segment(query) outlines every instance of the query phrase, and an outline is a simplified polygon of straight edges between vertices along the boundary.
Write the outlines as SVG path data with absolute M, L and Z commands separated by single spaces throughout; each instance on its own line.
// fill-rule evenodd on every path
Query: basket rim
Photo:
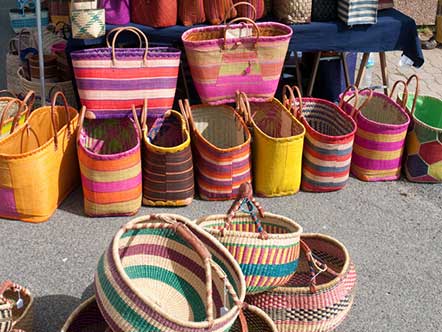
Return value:
M 422 120 L 417 117 L 416 114 L 417 110 L 410 116 L 410 112 L 407 107 L 407 113 L 409 113 L 410 118 L 415 122 L 429 130 L 436 131 L 434 132 L 442 133 L 442 127 L 440 128 L 429 125 Z M 442 100 L 438 98 L 431 96 L 422 95 L 418 95 L 417 97 L 418 101 L 420 99 L 429 99 L 433 100 L 442 105 Z M 409 98 L 412 97 L 414 98 L 415 94 L 409 94 Z M 403 94 L 399 94 L 399 97 L 402 101 L 403 95 Z
M 267 323 L 268 327 L 270 327 L 272 331 L 273 332 L 278 332 L 278 330 L 275 323 L 272 319 L 265 311 L 258 307 L 250 304 L 246 304 L 244 308 L 245 311 L 248 311 L 254 315 L 259 317 Z
M 210 324 L 207 320 L 202 322 L 198 322 L 184 321 L 165 312 L 153 301 L 140 292 L 133 284 L 124 270 L 119 253 L 119 241 L 124 233 L 124 225 L 116 234 L 111 242 L 110 247 L 117 271 L 127 287 L 141 300 L 148 305 L 166 319 L 176 324 L 190 328 L 208 328 Z M 232 267 L 239 277 L 240 281 L 239 288 L 240 294 L 237 295 L 240 301 L 244 302 L 246 291 L 245 277 L 238 263 L 226 248 L 214 237 L 187 218 L 181 215 L 164 213 L 162 214 L 155 214 L 150 216 L 160 215 L 173 218 L 189 227 L 194 232 L 199 233 L 199 236 L 206 236 L 214 244 L 217 249 L 223 252 L 225 256 L 229 258 Z M 230 309 L 228 313 L 213 320 L 213 324 L 215 325 L 219 323 L 223 324 L 229 321 L 238 314 L 241 309 L 236 303 Z M 130 223 L 146 220 L 146 216 L 141 216 L 131 220 Z
M 256 232 L 248 232 L 240 231 L 224 230 L 225 236 L 227 236 L 248 239 L 256 239 L 265 242 L 272 240 L 281 239 L 287 239 L 295 237 L 300 237 L 303 231 L 303 227 L 290 218 L 280 215 L 264 212 L 264 218 L 268 218 L 277 219 L 286 223 L 291 224 L 289 225 L 298 229 L 296 232 L 292 232 L 283 234 L 276 234 L 268 233 L 268 240 L 260 239 L 260 234 Z M 218 221 L 227 219 L 228 215 L 226 214 L 219 214 L 215 215 L 210 215 L 196 219 L 193 222 L 202 227 L 211 234 L 216 236 L 220 236 L 221 231 L 213 228 L 210 228 L 204 225 L 207 222 L 218 220 Z M 232 220 L 232 224 L 234 224 L 236 218 L 242 218 L 247 217 L 251 219 L 250 215 L 243 213 L 237 213 Z
M 78 316 L 86 307 L 94 302 L 96 302 L 96 299 L 95 295 L 94 295 L 79 304 L 69 316 L 63 325 L 62 329 L 61 327 L 61 332 L 67 332 L 74 321 Z

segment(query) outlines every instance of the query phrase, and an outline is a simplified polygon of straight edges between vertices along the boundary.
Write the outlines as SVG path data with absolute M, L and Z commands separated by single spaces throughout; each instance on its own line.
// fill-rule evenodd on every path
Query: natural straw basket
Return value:
M 8 97 L 0 97 L 0 139 L 7 136 L 16 130 L 18 126 L 23 124 L 28 117 L 33 107 L 35 99 L 35 94 L 33 91 L 29 91 L 24 100 L 22 102 L 20 99 L 16 98 L 14 94 L 5 90 L 4 91 L 0 91 L 0 95 L 5 93 L 9 95 Z
M 243 311 L 247 322 L 249 332 L 278 332 L 275 324 L 269 316 L 262 310 L 257 307 L 245 304 Z M 240 322 L 238 319 L 233 326 L 230 332 L 242 332 Z
M 226 215 L 212 215 L 198 219 L 194 221 L 219 240 L 232 254 L 239 263 L 245 276 L 248 294 L 262 292 L 284 284 L 291 278 L 297 267 L 299 254 L 299 241 L 302 229 L 298 224 L 289 218 L 264 212 L 262 208 L 252 196 L 251 184 L 245 183 L 240 186 L 240 193 Z M 236 213 L 243 207 L 248 207 L 248 214 Z M 259 216 L 256 215 L 255 207 L 259 212 Z
M 351 308 L 354 298 L 354 293 L 356 282 L 356 272 L 347 250 L 343 244 L 331 237 L 319 234 L 302 234 L 301 239 L 301 252 L 299 266 L 297 271 L 287 285 L 277 288 L 266 293 L 248 296 L 247 302 L 261 308 L 272 318 L 280 332 L 326 332 L 334 330 L 347 316 Z
M 68 318 L 61 330 L 61 332 L 111 332 L 110 328 L 104 319 L 100 311 L 96 302 L 95 295 L 82 303 L 76 308 Z
M 32 332 L 33 328 L 33 309 L 34 299 L 29 290 L 21 286 L 10 281 L 4 281 L 0 286 L 0 303 L 5 303 L 9 304 L 12 315 L 12 328 L 16 330 L 22 330 L 25 332 Z
M 214 332 L 229 331 L 234 322 L 242 311 L 245 288 L 244 277 L 239 266 L 227 250 L 212 236 L 186 218 L 170 214 L 159 214 L 140 217 L 129 222 L 118 231 L 108 249 L 100 259 L 95 277 L 95 288 L 98 305 L 106 321 L 114 332 L 127 332 L 136 329 L 142 331 L 171 331 Z

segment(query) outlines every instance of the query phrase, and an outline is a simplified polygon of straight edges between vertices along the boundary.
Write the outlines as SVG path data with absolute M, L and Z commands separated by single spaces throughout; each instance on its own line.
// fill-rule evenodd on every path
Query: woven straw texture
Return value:
M 71 15 L 72 37 L 78 39 L 91 39 L 100 37 L 105 35 L 105 9 L 88 9 L 86 10 L 75 10 L 71 11 Z
M 203 0 L 204 5 L 205 15 L 210 24 L 216 25 L 228 19 L 236 17 L 237 13 L 235 9 L 229 11 L 233 5 L 233 0 Z
M 181 206 L 191 204 L 194 194 L 194 182 L 193 161 L 190 140 L 190 134 L 185 121 L 182 115 L 175 111 L 168 111 L 163 118 L 156 119 L 152 127 L 148 129 L 146 125 L 147 112 L 142 115 L 143 129 L 143 204 L 157 206 Z
M 60 332 L 111 332 L 101 313 L 96 302 L 95 295 L 85 301 L 72 312 L 63 326 Z
M 105 18 L 106 24 L 112 24 L 121 25 L 130 23 L 130 0 L 100 0 L 99 8 L 105 8 Z
M 57 57 L 54 55 L 44 55 L 44 76 L 46 81 L 51 82 L 57 82 L 58 78 Z M 32 81 L 38 81 L 39 83 L 40 76 L 39 55 L 29 55 L 28 60 L 29 70 Z
M 338 0 L 338 17 L 349 26 L 355 25 L 374 24 L 377 22 L 378 0 L 366 0 L 362 1 L 358 0 Z
M 275 324 L 265 312 L 258 308 L 254 306 L 247 305 L 244 310 L 244 314 L 246 318 L 249 332 L 278 332 Z M 243 332 L 240 324 L 238 319 L 232 327 L 231 332 Z
M 80 120 L 78 145 L 77 149 L 82 181 L 84 200 L 84 210 L 87 215 L 92 216 L 131 215 L 135 214 L 141 206 L 142 190 L 140 135 L 135 126 L 133 119 L 128 118 L 118 119 L 106 119 L 84 120 L 84 108 Z
M 178 0 L 178 17 L 181 23 L 185 26 L 190 26 L 195 24 L 204 23 L 206 19 L 204 8 L 204 0 Z
M 218 106 L 198 105 L 190 107 L 187 102 L 185 107 L 180 108 L 182 112 L 189 119 L 192 136 L 192 141 L 196 170 L 196 180 L 200 197 L 206 200 L 228 200 L 236 198 L 240 185 L 244 182 L 251 182 L 251 135 L 242 118 L 229 106 Z
M 315 21 L 333 21 L 337 19 L 337 0 L 313 0 L 312 15 L 312 20 Z
M 302 157 L 303 145 L 305 133 L 305 127 L 276 99 L 272 99 L 271 101 L 262 103 L 240 103 L 240 107 L 246 115 L 246 121 L 251 128 L 252 135 L 253 179 L 254 188 L 257 195 L 270 197 L 294 194 L 299 191 L 301 183 Z M 243 107 L 248 104 L 250 107 Z
M 33 318 L 34 300 L 33 296 L 29 291 L 29 290 L 17 284 L 15 284 L 9 281 L 6 281 L 0 285 L 0 308 L 2 305 L 1 303 L 6 303 L 9 309 L 6 309 L 6 315 L 10 315 L 7 313 L 10 309 L 11 316 L 5 320 L 12 319 L 12 324 L 6 324 L 14 330 L 21 330 L 25 332 L 33 332 Z M 2 319 L 0 317 L 0 330 L 8 332 L 7 329 L 2 330 L 2 328 L 8 327 L 1 323 Z M 23 302 L 23 306 L 18 309 L 17 303 L 20 298 Z
M 163 27 L 173 26 L 177 24 L 177 19 L 178 5 L 177 0 L 130 0 L 131 16 L 132 22 L 140 24 L 158 28 Z
M 305 250 L 301 250 L 300 260 L 298 270 L 286 286 L 277 288 L 266 293 L 249 296 L 247 298 L 248 303 L 258 306 L 266 312 L 275 323 L 279 332 L 327 332 L 336 329 L 347 316 L 353 303 L 356 281 L 356 272 L 345 247 L 338 241 L 328 236 L 317 234 L 304 234 L 301 238 L 311 250 L 315 262 L 315 266 L 310 263 Z M 311 278 L 318 273 L 318 264 L 321 269 L 327 268 L 326 272 L 319 273 L 316 277 Z
M 347 182 L 349 176 L 354 137 L 356 130 L 356 124 L 352 118 L 343 112 L 341 108 L 332 103 L 322 99 L 310 98 L 302 98 L 302 103 L 300 115 L 300 119 L 306 130 L 303 158 L 302 182 L 301 186 L 304 191 L 319 192 L 327 192 L 339 190 L 343 188 Z M 300 102 L 299 97 L 295 103 L 299 113 Z
M 229 331 L 238 316 L 245 294 L 244 278 L 238 265 L 226 249 L 210 235 L 187 219 L 178 215 L 162 214 L 141 217 L 133 220 L 120 229 L 107 250 L 100 259 L 95 277 L 95 286 L 98 305 L 106 321 L 114 332 L 133 331 L 165 331 L 214 332 Z M 221 307 L 225 307 L 225 315 L 220 315 Z M 224 297 L 225 289 L 229 293 Z
M 22 125 L 29 114 L 29 109 L 27 105 L 23 102 L 16 98 L 8 97 L 0 97 L 0 140 L 6 137 L 16 129 L 16 124 Z
M 35 10 L 25 9 L 23 16 L 22 10 L 18 9 L 11 9 L 9 13 L 10 24 L 15 33 L 20 33 L 21 30 L 26 28 L 29 29 L 37 29 L 37 23 Z M 41 24 L 43 28 L 49 24 L 48 10 L 41 10 Z
M 12 314 L 11 305 L 8 303 L 0 302 L 0 332 L 9 332 L 12 328 Z
M 0 177 L 0 217 L 32 222 L 39 222 L 46 221 L 55 211 L 57 207 L 64 199 L 79 183 L 79 174 L 75 138 L 78 121 L 78 113 L 74 108 L 69 106 L 63 97 L 64 106 L 49 106 L 39 108 L 32 112 L 28 119 L 27 124 L 0 142 L 0 173 L 7 175 Z M 54 95 L 53 104 L 62 93 L 58 92 Z
M 366 90 L 360 92 L 356 108 L 353 101 L 345 102 L 345 99 L 353 96 L 356 92 L 348 92 L 343 95 L 344 102 L 343 109 L 349 114 L 353 115 L 357 123 L 358 128 L 356 133 L 353 151 L 351 171 L 358 179 L 365 181 L 383 181 L 396 180 L 400 178 L 401 174 L 402 159 L 407 131 L 410 122 L 410 118 L 401 106 L 395 102 L 390 97 L 378 92 L 373 92 L 372 98 L 369 100 L 370 92 Z
M 77 51 L 71 53 L 73 67 L 81 103 L 89 110 L 95 113 L 97 117 L 125 117 L 131 114 L 132 105 L 141 110 L 145 99 L 149 99 L 149 113 L 160 115 L 172 108 L 174 99 L 180 59 L 180 50 L 166 47 L 146 48 L 133 48 L 123 49 L 114 47 L 119 34 L 126 29 L 121 29 L 114 34 L 111 48 L 100 48 Z M 132 27 L 131 31 L 136 33 L 147 43 L 147 38 L 143 32 Z
M 262 102 L 273 98 L 278 85 L 289 42 L 292 32 L 290 27 L 277 23 L 270 22 L 262 23 L 255 23 L 249 19 L 244 19 L 250 23 L 233 24 L 217 26 L 202 27 L 190 29 L 183 34 L 182 38 L 195 87 L 203 103 L 220 104 L 235 102 L 237 90 L 246 93 L 251 101 Z M 253 31 L 253 36 L 239 37 L 245 31 Z M 232 39 L 227 35 L 233 35 Z
M 278 19 L 287 24 L 300 23 L 307 23 L 311 22 L 312 8 L 312 0 L 272 0 L 272 9 L 273 13 Z

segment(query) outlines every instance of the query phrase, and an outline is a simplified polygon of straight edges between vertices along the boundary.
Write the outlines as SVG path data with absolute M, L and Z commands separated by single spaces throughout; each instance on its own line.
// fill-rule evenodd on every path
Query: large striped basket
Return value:
M 190 134 L 187 123 L 181 114 L 173 110 L 167 111 L 163 117 L 156 119 L 151 128 L 147 128 L 147 101 L 143 108 L 142 119 L 143 146 L 142 150 L 143 164 L 143 204 L 155 206 L 178 206 L 187 205 L 192 202 L 194 194 L 194 177 L 192 152 L 190 142 Z
M 77 143 L 78 156 L 80 167 L 84 199 L 84 208 L 86 215 L 95 216 L 132 215 L 136 213 L 141 206 L 142 194 L 142 183 L 140 137 L 140 133 L 132 119 L 128 117 L 120 119 L 93 119 L 95 114 L 88 112 L 89 119 L 85 119 L 86 110 L 83 106 L 80 120 Z
M 302 229 L 296 222 L 289 218 L 264 212 L 261 206 L 253 198 L 250 184 L 245 183 L 241 187 L 241 192 L 226 215 L 212 215 L 198 219 L 196 222 L 220 241 L 232 254 L 239 263 L 246 279 L 247 293 L 249 294 L 262 292 L 284 284 L 291 278 L 297 267 L 299 254 L 299 241 Z M 240 209 L 247 213 L 237 213 Z
M 401 174 L 402 160 L 407 132 L 410 122 L 410 118 L 404 109 L 404 105 L 400 105 L 384 94 L 366 89 L 359 91 L 353 87 L 352 91 L 348 90 L 341 95 L 341 105 L 346 112 L 355 118 L 358 126 L 356 134 L 352 158 L 351 171 L 358 179 L 365 181 L 387 181 L 400 179 Z
M 317 192 L 329 192 L 342 189 L 345 185 L 349 177 L 354 138 L 356 130 L 356 123 L 351 117 L 344 113 L 342 109 L 336 105 L 326 100 L 314 98 L 302 98 L 298 88 L 294 87 L 297 92 L 299 97 L 293 102 L 288 101 L 284 95 L 285 103 L 289 102 L 294 107 L 302 123 L 306 129 L 303 157 L 302 182 L 301 186 L 304 191 Z
M 125 117 L 131 114 L 132 105 L 141 110 L 145 98 L 149 99 L 150 113 L 161 115 L 166 111 L 172 108 L 175 94 L 180 58 L 180 51 L 174 48 L 162 47 L 148 47 L 147 37 L 142 31 L 134 27 L 118 29 L 113 37 L 112 47 L 80 50 L 71 53 L 73 68 L 81 103 L 89 110 L 94 112 L 98 118 L 117 117 Z M 122 49 L 115 46 L 116 40 L 122 31 L 130 31 L 139 35 L 144 41 L 146 46 L 142 48 L 132 48 Z
M 180 101 L 181 112 L 185 115 L 189 122 L 192 134 L 192 142 L 195 159 L 196 171 L 196 180 L 200 197 L 206 200 L 229 200 L 237 197 L 240 185 L 244 182 L 252 182 L 251 169 L 251 135 L 245 123 L 232 107 L 225 105 L 220 106 L 198 105 L 191 107 L 187 99 L 184 103 Z
M 186 218 L 177 215 L 159 214 L 140 217 L 129 222 L 118 231 L 108 249 L 100 259 L 95 277 L 95 291 L 98 305 L 103 316 L 113 332 L 141 331 L 198 332 L 228 332 L 241 312 L 245 295 L 245 286 L 244 277 L 239 266 L 229 252 L 212 236 Z
M 245 117 L 247 123 L 251 129 L 252 134 L 253 177 L 253 183 L 255 191 L 257 195 L 270 197 L 294 194 L 299 191 L 301 183 L 302 158 L 305 129 L 303 125 L 282 105 L 280 101 L 274 98 L 269 101 L 261 103 L 255 102 L 249 103 L 247 97 L 244 93 L 239 93 L 239 99 L 237 103 L 237 108 Z
M 194 28 L 185 32 L 182 37 L 193 81 L 200 98 L 204 103 L 215 104 L 222 104 L 236 101 L 236 90 L 246 93 L 253 102 L 262 102 L 272 98 L 277 88 L 292 32 L 289 26 L 273 22 L 255 23 L 249 18 L 238 18 L 225 25 Z M 238 19 L 249 23 L 234 24 Z
M 25 332 L 32 332 L 33 328 L 33 320 L 34 298 L 28 289 L 10 281 L 4 281 L 0 286 L 0 308 L 4 307 L 0 311 L 0 315 L 3 310 L 9 308 L 9 312 L 13 315 L 7 319 L 11 319 L 12 325 L 8 323 L 7 326 L 2 324 L 2 317 L 0 317 L 0 330 L 8 332 L 8 326 L 14 330 L 21 330 Z
M 279 332 L 330 332 L 337 328 L 348 315 L 354 301 L 356 281 L 356 272 L 347 250 L 343 244 L 331 237 L 319 234 L 302 234 L 301 239 L 301 251 L 298 270 L 293 277 L 285 286 L 277 288 L 265 293 L 250 296 L 246 298 L 247 302 L 263 309 L 273 320 Z

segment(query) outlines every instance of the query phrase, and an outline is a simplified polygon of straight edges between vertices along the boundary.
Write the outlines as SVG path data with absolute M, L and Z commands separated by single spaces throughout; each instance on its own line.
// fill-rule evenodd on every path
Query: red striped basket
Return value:
M 302 182 L 301 187 L 304 191 L 317 192 L 329 192 L 342 189 L 346 184 L 349 177 L 354 137 L 356 130 L 356 122 L 338 106 L 326 100 L 314 98 L 302 98 L 299 90 L 295 85 L 294 90 L 298 93 L 299 99 L 291 100 L 284 96 L 284 102 L 294 108 L 306 130 L 304 145 L 303 159 Z
M 410 122 L 410 118 L 404 108 L 406 100 L 401 106 L 392 99 L 395 88 L 398 84 L 404 84 L 406 90 L 407 90 L 406 83 L 401 80 L 395 83 L 390 96 L 377 92 L 366 89 L 359 91 L 354 87 L 349 87 L 341 96 L 341 105 L 345 111 L 349 114 L 356 120 L 358 128 L 356 134 L 352 158 L 351 171 L 358 179 L 365 181 L 387 181 L 400 179 L 401 174 L 402 160 L 407 132 Z M 354 99 L 354 104 L 353 106 L 350 99 Z M 404 92 L 408 96 L 408 91 Z M 349 91 L 353 88 L 355 91 Z
M 331 331 L 338 327 L 348 315 L 353 303 L 356 283 L 356 272 L 347 250 L 343 244 L 331 237 L 319 234 L 302 234 L 301 239 L 301 254 L 297 272 L 285 286 L 277 288 L 265 293 L 247 296 L 246 301 L 251 304 L 259 307 L 265 311 L 275 323 L 279 332 L 326 332 Z
M 198 105 L 191 107 L 187 99 L 184 103 L 180 101 L 181 111 L 189 121 L 192 134 L 192 143 L 194 151 L 196 170 L 196 179 L 200 197 L 206 200 L 226 200 L 235 199 L 239 192 L 240 185 L 245 182 L 251 182 L 251 135 L 243 120 L 232 107 L 225 105 L 220 106 Z
M 140 146 L 140 132 L 134 120 L 129 118 L 117 119 L 94 119 L 94 113 L 88 112 L 89 119 L 85 119 L 86 108 L 83 107 L 80 119 L 77 141 L 77 148 L 80 167 L 84 199 L 84 208 L 86 215 L 93 216 L 133 215 L 141 208 L 142 192 L 141 157 Z

